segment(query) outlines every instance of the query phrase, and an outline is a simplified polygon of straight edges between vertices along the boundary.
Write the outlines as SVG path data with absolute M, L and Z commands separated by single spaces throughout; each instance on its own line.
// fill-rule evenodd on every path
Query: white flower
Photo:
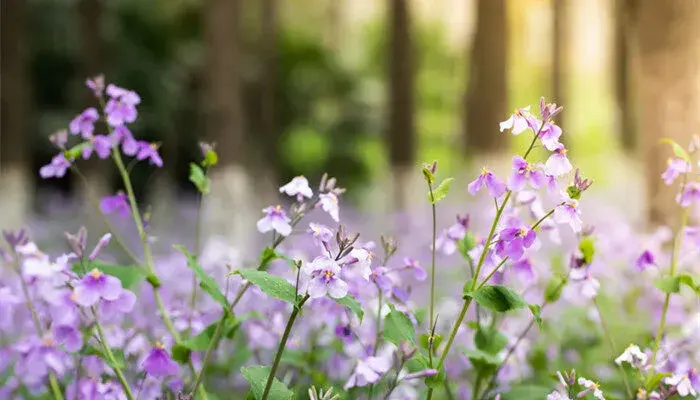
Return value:
M 279 205 L 274 207 L 270 206 L 261 211 L 266 215 L 257 222 L 257 228 L 261 233 L 265 233 L 274 230 L 282 236 L 287 236 L 291 233 L 292 229 L 289 218 L 284 210 Z
M 680 397 L 684 397 L 689 395 L 693 396 L 697 396 L 697 393 L 693 387 L 692 384 L 687 375 L 675 374 L 674 375 L 664 378 L 663 382 L 668 385 L 675 387 Z
M 339 209 L 338 200 L 337 196 L 333 193 L 325 193 L 319 195 L 320 206 L 321 206 L 323 210 L 327 212 L 332 217 L 335 222 L 339 222 Z
M 601 400 L 605 400 L 603 393 L 599 388 L 599 384 L 585 378 L 581 377 L 577 381 L 579 385 L 583 385 L 586 389 L 578 394 L 579 398 L 583 397 L 588 392 L 593 391 L 593 395 L 596 399 Z
M 312 189 L 310 188 L 308 180 L 303 176 L 298 176 L 293 178 L 290 182 L 283 186 L 279 188 L 280 193 L 285 193 L 290 196 L 296 196 L 300 201 L 302 197 L 312 198 L 313 194 Z
M 615 359 L 615 361 L 618 365 L 622 365 L 623 361 L 628 363 L 635 368 L 640 368 L 646 364 L 647 360 L 647 355 L 636 345 L 630 345 L 620 356 Z
M 557 391 L 553 391 L 553 392 L 547 395 L 546 400 L 572 400 L 565 394 L 563 394 Z

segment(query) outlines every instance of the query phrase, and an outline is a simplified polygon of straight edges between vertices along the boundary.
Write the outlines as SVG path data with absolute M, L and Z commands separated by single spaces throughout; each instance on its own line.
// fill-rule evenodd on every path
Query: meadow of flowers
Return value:
M 344 218 L 342 182 L 326 176 L 313 184 L 300 175 L 278 189 L 286 202 L 265 207 L 251 233 L 267 240 L 256 260 L 245 260 L 223 242 L 213 241 L 156 252 L 148 218 L 137 203 L 129 172 L 136 162 L 164 165 L 156 144 L 138 140 L 128 127 L 138 118 L 139 94 L 104 82 L 100 77 L 86 82 L 97 101 L 51 138 L 58 154 L 38 172 L 45 179 L 61 178 L 68 173 L 80 174 L 74 160 L 94 157 L 116 164 L 124 189 L 98 202 L 106 221 L 126 220 L 139 239 L 136 247 L 117 230 L 95 234 L 84 229 L 64 234 L 65 252 L 45 254 L 25 231 L 5 232 L 0 258 L 0 398 L 5 399 L 322 399 L 697 399 L 700 384 L 700 227 L 692 224 L 691 211 L 700 204 L 700 137 L 688 145 L 669 142 L 673 155 L 661 179 L 677 188 L 678 225 L 641 234 L 609 210 L 588 211 L 585 199 L 596 187 L 568 158 L 555 118 L 563 109 L 542 99 L 536 112 L 522 107 L 500 124 L 501 134 L 528 135 L 530 145 L 512 158 L 511 174 L 503 178 L 485 167 L 471 183 L 442 177 L 438 161 L 415 168 L 425 179 L 424 204 L 432 217 L 422 228 L 403 231 L 393 237 L 382 235 L 382 227 Z M 201 159 L 190 164 L 190 179 L 202 197 L 210 194 L 209 170 L 218 167 L 215 145 L 201 144 Z M 457 191 L 474 196 L 449 225 L 442 226 L 437 215 L 453 211 L 445 198 Z M 116 265 L 104 248 L 109 244 L 120 246 L 131 262 Z

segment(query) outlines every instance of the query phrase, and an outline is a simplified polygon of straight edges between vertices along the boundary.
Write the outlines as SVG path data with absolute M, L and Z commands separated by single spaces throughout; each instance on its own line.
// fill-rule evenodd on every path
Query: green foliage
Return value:
M 673 140 L 669 138 L 668 138 L 661 139 L 660 143 L 665 143 L 670 145 L 673 151 L 673 152 L 677 157 L 689 162 L 690 161 L 690 157 L 686 150 L 680 145 Z
M 478 349 L 466 349 L 464 352 L 465 356 L 469 359 L 472 364 L 477 371 L 483 374 L 488 374 L 493 373 L 497 367 L 501 364 L 501 359 L 498 355 L 489 353 Z
M 498 285 L 485 285 L 472 292 L 463 293 L 465 298 L 471 297 L 481 306 L 493 311 L 501 312 L 505 312 L 526 307 L 527 305 L 523 298 L 512 290 L 504 286 Z
M 364 316 L 364 312 L 361 305 L 355 298 L 348 294 L 344 297 L 339 299 L 334 299 L 337 303 L 347 308 L 357 316 L 361 322 Z
M 270 372 L 270 367 L 262 366 L 241 367 L 241 373 L 251 387 L 251 391 L 257 400 L 261 400 Z M 294 393 L 281 382 L 278 379 L 274 378 L 272 386 L 267 399 L 274 400 L 289 400 L 294 398 Z
M 386 317 L 384 323 L 383 338 L 398 346 L 401 341 L 407 341 L 415 345 L 415 330 L 413 324 L 405 313 L 393 309 Z
M 654 284 L 655 286 L 665 293 L 669 294 L 674 293 L 680 293 L 680 281 L 678 276 L 669 276 L 667 275 L 655 281 Z
M 474 337 L 474 342 L 477 349 L 492 355 L 496 355 L 507 346 L 508 342 L 507 338 L 495 328 L 483 327 L 478 327 L 478 328 Z
M 203 169 L 198 165 L 194 163 L 190 163 L 190 172 L 189 179 L 196 187 L 201 194 L 208 194 L 210 191 L 210 179 L 206 175 Z
M 457 242 L 458 249 L 463 258 L 469 260 L 468 252 L 472 250 L 476 246 L 477 240 L 473 233 L 467 232 L 465 236 Z
M 450 189 L 450 186 L 454 178 L 445 178 L 438 186 L 438 187 L 433 190 L 433 194 L 431 198 L 429 193 L 429 199 L 432 204 L 435 204 L 440 201 L 444 199 L 447 195 Z
M 509 391 L 502 394 L 501 399 L 504 400 L 540 400 L 546 398 L 547 394 L 552 392 L 552 386 L 542 386 L 527 384 L 522 384 L 511 387 Z
M 548 303 L 556 302 L 560 297 L 563 291 L 564 286 L 566 282 L 565 278 L 559 275 L 554 275 L 548 282 L 545 289 L 545 295 L 544 293 L 545 301 Z
M 250 269 L 243 269 L 235 271 L 235 273 L 240 275 L 251 283 L 257 286 L 266 294 L 274 298 L 296 305 L 297 299 L 297 295 L 295 287 L 282 277 L 268 273 L 269 272 Z
M 579 245 L 579 249 L 583 256 L 585 264 L 589 264 L 593 261 L 593 257 L 595 253 L 595 245 L 594 238 L 590 236 L 586 236 L 580 241 Z
M 228 302 L 220 287 L 212 277 L 204 271 L 197 261 L 197 256 L 188 252 L 184 246 L 176 245 L 173 247 L 185 255 L 187 262 L 187 266 L 194 271 L 195 274 L 200 281 L 199 287 L 214 300 L 220 304 L 226 313 L 230 313 Z
M 540 329 L 542 329 L 541 306 L 539 305 L 533 304 L 529 304 L 528 306 L 532 314 L 535 321 Z

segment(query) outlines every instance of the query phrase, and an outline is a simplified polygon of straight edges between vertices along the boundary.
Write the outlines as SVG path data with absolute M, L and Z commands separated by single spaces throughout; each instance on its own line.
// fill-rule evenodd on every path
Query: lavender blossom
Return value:
M 348 292 L 348 284 L 339 277 L 341 269 L 337 262 L 325 256 L 319 256 L 310 263 L 304 266 L 306 273 L 311 277 L 308 288 L 308 291 L 311 298 L 319 298 L 323 297 L 327 294 L 334 298 L 343 298 Z
M 259 232 L 264 233 L 274 230 L 279 234 L 283 236 L 288 236 L 292 230 L 289 217 L 287 217 L 286 212 L 278 205 L 274 207 L 270 206 L 261 211 L 266 215 L 257 222 L 257 228 Z
M 158 343 L 157 342 L 143 361 L 141 367 L 146 373 L 155 378 L 164 378 L 178 374 L 178 365 L 170 357 L 162 344 Z
M 482 187 L 486 187 L 487 190 L 490 197 L 497 198 L 501 197 L 506 192 L 506 185 L 491 172 L 485 168 L 483 168 L 481 174 L 472 182 L 468 186 L 468 191 L 471 195 L 475 195 Z
M 41 177 L 45 179 L 54 177 L 56 178 L 60 178 L 64 176 L 66 171 L 71 165 L 71 164 L 65 157 L 62 152 L 53 157 L 50 163 L 42 167 L 39 172 Z
M 70 122 L 69 127 L 70 133 L 74 135 L 80 134 L 85 139 L 90 139 L 93 135 L 95 122 L 100 118 L 98 112 L 95 108 L 91 107 L 83 111 L 81 114 L 77 116 Z

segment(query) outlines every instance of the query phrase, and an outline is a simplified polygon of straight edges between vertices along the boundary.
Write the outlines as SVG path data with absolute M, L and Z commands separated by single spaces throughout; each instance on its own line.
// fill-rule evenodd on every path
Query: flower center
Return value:
M 98 279 L 102 276 L 102 273 L 96 268 L 94 268 L 90 273 L 90 274 L 93 278 Z
M 323 273 L 323 278 L 327 281 L 329 281 L 333 279 L 335 275 L 335 274 L 333 271 L 329 270 L 325 270 Z
M 163 344 L 159 342 L 156 342 L 154 346 L 159 349 L 163 350 L 165 348 Z

